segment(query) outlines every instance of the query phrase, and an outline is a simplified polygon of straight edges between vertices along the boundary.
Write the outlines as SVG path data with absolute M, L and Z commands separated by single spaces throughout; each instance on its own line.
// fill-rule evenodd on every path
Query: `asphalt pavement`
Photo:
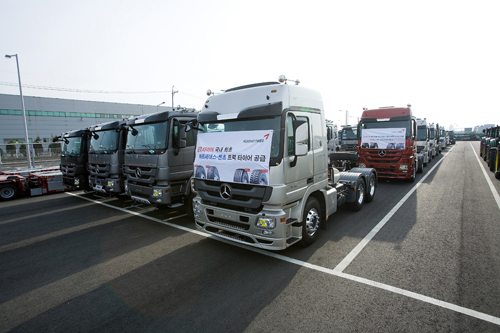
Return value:
M 307 248 L 296 245 L 279 252 L 265 251 L 226 242 L 195 230 L 194 222 L 187 217 L 183 208 L 154 210 L 149 206 L 135 205 L 129 199 L 103 198 L 81 192 L 61 193 L 0 202 L 0 331 L 27 332 L 51 331 L 199 332 L 433 332 L 437 331 L 500 332 L 500 192 L 500 184 L 478 156 L 479 142 L 458 142 L 430 162 L 414 183 L 380 179 L 375 198 L 358 212 L 341 209 L 330 217 L 326 231 L 322 230 L 316 242 Z

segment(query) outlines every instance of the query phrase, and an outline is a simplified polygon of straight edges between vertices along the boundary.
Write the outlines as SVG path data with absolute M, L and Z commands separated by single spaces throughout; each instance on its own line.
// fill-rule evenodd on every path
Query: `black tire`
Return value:
M 376 178 L 374 173 L 372 172 L 370 176 L 368 176 L 367 181 L 366 192 L 365 199 L 364 199 L 366 203 L 372 202 L 374 198 L 376 190 L 377 184 Z
M 423 173 L 423 161 L 422 159 L 421 164 L 418 160 L 417 163 L 418 167 L 417 169 L 417 173 Z
M 17 197 L 18 189 L 13 185 L 8 184 L 0 187 L 0 200 L 4 201 L 11 200 Z
M 364 201 L 366 204 L 374 200 L 377 184 L 376 172 L 373 170 L 365 168 L 361 168 L 357 167 L 351 169 L 351 172 L 360 173 L 361 173 L 365 176 L 366 180 L 365 196 Z
M 250 177 L 250 183 L 253 184 L 263 185 L 267 186 L 268 184 L 268 182 L 267 177 L 265 173 L 261 172 L 261 170 L 253 170 Z
M 207 179 L 212 180 L 216 180 L 216 181 L 220 180 L 220 178 L 219 173 L 217 168 L 213 166 L 210 166 L 208 169 L 207 175 Z
M 496 171 L 495 174 L 495 178 L 499 180 L 500 180 L 500 171 Z
M 350 202 L 348 206 L 353 211 L 360 211 L 363 205 L 365 197 L 365 188 L 366 188 L 364 179 L 360 177 L 359 177 L 356 183 L 356 190 L 355 200 L 354 202 Z
M 194 193 L 190 192 L 190 194 L 185 197 L 184 200 L 185 200 L 184 202 L 186 213 L 190 219 L 194 219 L 193 204 L 193 200 L 195 196 Z
M 314 197 L 310 197 L 307 202 L 303 213 L 302 226 L 302 237 L 301 242 L 302 246 L 306 247 L 314 243 L 317 238 L 317 235 L 319 231 L 322 220 L 321 215 L 321 208 L 319 203 Z
M 417 170 L 416 162 L 414 166 L 413 164 L 413 171 L 412 175 L 408 180 L 408 182 L 412 183 L 415 182 L 416 176 L 416 168 Z
M 496 155 L 497 155 L 495 150 L 494 154 L 493 152 L 490 152 L 489 156 L 489 160 L 488 164 L 489 166 L 489 170 L 493 172 L 495 171 L 495 163 Z
M 206 175 L 204 167 L 199 165 L 200 166 L 197 166 L 195 174 L 195 178 L 199 178 L 204 179 L 206 178 Z
M 249 179 L 248 174 L 245 170 L 246 169 L 236 169 L 234 176 L 233 181 L 239 183 L 249 183 Z

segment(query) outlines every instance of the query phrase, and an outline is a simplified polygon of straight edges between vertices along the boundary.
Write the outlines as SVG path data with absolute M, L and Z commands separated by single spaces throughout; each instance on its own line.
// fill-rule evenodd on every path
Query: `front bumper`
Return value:
M 268 250 L 283 250 L 300 240 L 301 226 L 294 226 L 285 222 L 280 222 L 284 217 L 285 221 L 287 217 L 285 212 L 281 210 L 275 210 L 269 211 L 263 210 L 257 214 L 253 214 L 236 211 L 203 204 L 201 198 L 198 196 L 193 199 L 193 207 L 196 228 L 215 236 L 229 240 L 234 242 Z M 276 225 L 275 229 L 262 229 L 257 227 L 256 223 L 259 217 L 265 214 L 265 218 L 274 217 Z M 272 231 L 273 235 L 264 235 L 265 232 Z M 199 206 L 198 211 L 194 207 Z
M 127 181 L 125 186 L 127 194 L 134 200 L 142 203 L 149 204 L 161 204 L 170 205 L 172 202 L 172 191 L 170 186 L 159 186 L 149 187 L 133 184 L 127 183 Z
M 123 180 L 116 178 L 100 178 L 89 176 L 89 187 L 93 189 L 94 191 L 104 193 L 109 193 L 118 194 L 123 193 Z

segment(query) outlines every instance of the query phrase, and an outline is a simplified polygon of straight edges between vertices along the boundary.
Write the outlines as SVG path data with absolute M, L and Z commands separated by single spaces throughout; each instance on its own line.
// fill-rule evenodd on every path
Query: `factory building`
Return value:
M 68 131 L 82 129 L 97 124 L 144 114 L 172 110 L 172 107 L 146 105 L 88 101 L 28 96 L 24 96 L 24 100 L 29 141 L 31 144 L 38 138 L 46 146 L 52 138 Z M 11 142 L 24 143 L 25 139 L 24 121 L 22 115 L 22 107 L 20 95 L 0 94 L 0 146 Z

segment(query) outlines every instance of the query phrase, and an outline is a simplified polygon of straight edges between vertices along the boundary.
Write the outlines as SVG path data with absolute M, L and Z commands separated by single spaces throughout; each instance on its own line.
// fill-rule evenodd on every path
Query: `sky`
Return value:
M 175 92 L 173 105 L 201 109 L 208 89 L 216 92 L 245 84 L 278 80 L 279 75 L 300 80 L 300 85 L 320 91 L 323 98 L 327 118 L 343 126 L 347 115 L 349 124 L 356 123 L 363 107 L 404 106 L 411 104 L 414 115 L 457 130 L 478 125 L 500 123 L 500 111 L 496 99 L 500 91 L 500 1 L 424 0 L 415 1 L 355 0 L 308 1 L 166 0 L 151 1 L 111 0 L 62 1 L 56 0 L 0 0 L 0 49 L 3 54 L 18 54 L 24 95 L 70 99 L 152 105 L 172 105 L 172 87 Z M 0 94 L 19 94 L 16 60 L 1 58 L 0 63 Z

